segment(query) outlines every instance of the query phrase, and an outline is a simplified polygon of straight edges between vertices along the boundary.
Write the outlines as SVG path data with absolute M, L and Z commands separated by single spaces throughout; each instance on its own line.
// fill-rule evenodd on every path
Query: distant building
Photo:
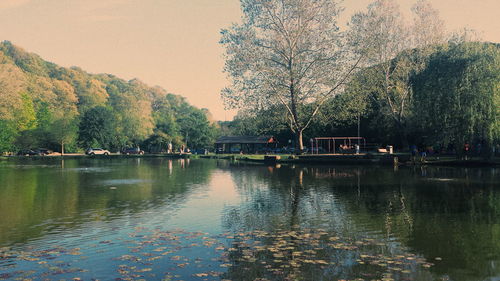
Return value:
M 215 144 L 216 153 L 243 153 L 247 154 L 264 153 L 268 152 L 273 149 L 276 148 L 277 142 L 276 138 L 272 136 L 223 136 L 218 138 Z

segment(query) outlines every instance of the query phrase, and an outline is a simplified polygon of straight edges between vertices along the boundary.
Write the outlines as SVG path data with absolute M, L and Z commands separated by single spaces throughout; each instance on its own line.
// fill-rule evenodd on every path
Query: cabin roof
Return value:
M 276 142 L 275 138 L 272 136 L 222 136 L 217 139 L 215 143 L 218 144 L 263 144 L 272 143 Z

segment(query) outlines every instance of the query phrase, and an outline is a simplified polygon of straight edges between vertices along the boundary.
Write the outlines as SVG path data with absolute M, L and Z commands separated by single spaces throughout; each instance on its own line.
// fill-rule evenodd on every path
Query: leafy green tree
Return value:
M 109 104 L 113 109 L 115 117 L 115 123 L 117 134 L 116 144 L 121 148 L 126 146 L 137 145 L 151 135 L 155 126 L 153 116 L 153 98 L 148 93 L 147 86 L 137 80 L 132 80 L 127 83 L 121 80 L 115 79 L 106 82 L 110 84 L 107 88 L 109 95 Z
M 78 135 L 78 120 L 76 116 L 66 116 L 65 118 L 61 118 L 54 121 L 51 125 L 52 128 L 50 132 L 51 138 L 53 141 L 60 145 L 61 154 L 65 154 L 65 146 L 74 144 Z
M 213 142 L 214 134 L 214 128 L 210 124 L 204 112 L 198 109 L 192 107 L 189 111 L 183 113 L 177 120 L 180 128 L 180 132 L 184 135 L 184 141 L 189 147 L 196 148 L 203 148 L 210 147 Z
M 27 148 L 35 146 L 38 142 L 35 130 L 37 126 L 37 122 L 36 113 L 33 102 L 31 98 L 28 94 L 24 93 L 21 96 L 21 101 L 20 108 L 13 113 L 14 117 L 15 124 L 16 130 L 18 133 L 15 143 L 16 146 L 20 148 Z
M 419 129 L 423 132 L 428 132 L 432 141 L 438 143 L 454 143 L 460 147 L 467 141 L 485 142 L 485 144 L 491 145 L 500 141 L 500 50 L 499 44 L 481 43 L 466 43 L 457 45 L 453 44 L 444 46 L 431 56 L 428 67 L 413 79 L 415 98 L 416 121 L 419 125 Z
M 231 131 L 231 134 L 245 136 L 271 135 L 275 136 L 280 135 L 286 135 L 287 140 L 293 137 L 290 133 L 289 127 L 286 124 L 287 120 L 285 112 L 281 111 L 281 107 L 276 108 L 272 108 L 265 110 L 256 111 L 248 110 L 240 110 L 234 119 L 230 127 Z
M 15 126 L 12 121 L 4 120 L 5 119 L 0 119 L 0 153 L 2 152 L 6 152 L 13 151 L 15 148 L 13 144 L 17 136 L 17 131 L 15 128 Z
M 109 107 L 99 106 L 86 111 L 81 120 L 79 126 L 79 134 L 78 139 L 81 145 L 84 147 L 100 146 L 106 148 L 111 147 L 115 141 L 114 136 L 115 131 L 114 120 L 114 116 L 112 111 Z
M 193 148 L 202 148 L 211 147 L 216 136 L 217 130 L 216 124 L 209 121 L 209 112 L 205 109 L 198 109 L 188 104 L 184 98 L 177 95 L 169 94 L 154 101 L 153 115 L 156 125 L 156 133 L 161 132 L 167 135 L 170 140 L 174 140 L 180 138 L 183 142 L 180 144 L 173 144 L 177 146 L 183 144 Z
M 35 111 L 33 102 L 31 98 L 28 94 L 21 94 L 21 109 L 13 113 L 16 121 L 18 130 L 21 131 L 34 129 L 37 125 L 36 113 Z

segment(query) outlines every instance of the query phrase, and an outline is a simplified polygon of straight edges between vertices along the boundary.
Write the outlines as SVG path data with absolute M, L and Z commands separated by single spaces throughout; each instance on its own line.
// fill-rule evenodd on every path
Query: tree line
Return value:
M 181 96 L 172 94 L 159 87 L 151 87 L 136 79 L 127 81 L 108 74 L 90 74 L 77 67 L 65 68 L 43 60 L 38 55 L 27 52 L 5 40 L 0 46 L 0 152 L 13 152 L 23 149 L 42 147 L 62 152 L 75 152 L 90 147 L 101 147 L 115 151 L 128 147 L 140 145 L 144 150 L 155 151 L 165 150 L 170 141 L 175 148 L 184 145 L 193 148 L 203 148 L 211 146 L 218 131 L 218 126 L 207 109 L 199 109 L 191 105 Z
M 235 134 L 271 134 L 280 136 L 284 139 L 294 139 L 298 149 L 305 148 L 303 138 L 318 136 L 356 136 L 359 127 L 363 136 L 374 142 L 397 145 L 401 149 L 407 149 L 410 143 L 424 145 L 452 146 L 456 149 L 467 142 L 481 143 L 490 147 L 500 141 L 499 118 L 500 99 L 499 88 L 499 44 L 475 42 L 474 33 L 467 30 L 448 34 L 438 12 L 425 0 L 418 0 L 413 7 L 411 20 L 405 20 L 396 0 L 375 0 L 364 10 L 353 15 L 346 28 L 341 29 L 338 22 L 342 8 L 337 0 L 292 0 L 288 1 L 268 0 L 241 0 L 243 22 L 222 30 L 221 44 L 225 47 L 225 71 L 231 83 L 221 94 L 227 106 L 242 109 L 233 122 L 224 127 Z
M 396 119 L 386 97 L 379 87 L 383 84 L 383 76 L 376 75 L 376 67 L 365 68 L 356 73 L 343 92 L 329 99 L 322 110 L 306 131 L 304 138 L 327 136 L 357 136 L 359 126 L 360 134 L 369 141 L 384 146 L 388 144 L 394 145 L 399 149 L 406 150 L 413 144 L 422 147 L 432 146 L 436 150 L 451 150 L 459 153 L 464 143 L 481 144 L 485 152 L 500 142 L 500 44 L 470 42 L 458 44 L 451 43 L 435 46 L 434 52 L 426 54 L 426 67 L 417 73 L 410 74 L 409 81 L 412 95 L 405 106 L 403 118 Z M 258 111 L 241 110 L 232 122 L 225 122 L 222 127 L 225 134 L 246 135 L 275 135 L 281 143 L 286 143 L 294 138 L 287 124 L 287 119 L 283 109 L 277 106 Z M 423 55 L 416 50 L 414 55 Z

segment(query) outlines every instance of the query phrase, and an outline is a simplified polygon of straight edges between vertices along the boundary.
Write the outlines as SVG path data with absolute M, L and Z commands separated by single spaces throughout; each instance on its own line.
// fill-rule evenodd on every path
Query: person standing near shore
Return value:
M 424 146 L 421 150 L 420 155 L 421 155 L 420 162 L 423 162 L 421 163 L 425 162 L 427 154 L 427 151 L 425 147 Z
M 417 146 L 414 144 L 412 144 L 410 148 L 411 153 L 412 157 L 412 162 L 415 163 L 417 154 L 418 152 Z
M 468 160 L 468 155 L 470 148 L 470 146 L 468 142 L 465 142 L 463 149 L 464 157 L 465 160 Z

